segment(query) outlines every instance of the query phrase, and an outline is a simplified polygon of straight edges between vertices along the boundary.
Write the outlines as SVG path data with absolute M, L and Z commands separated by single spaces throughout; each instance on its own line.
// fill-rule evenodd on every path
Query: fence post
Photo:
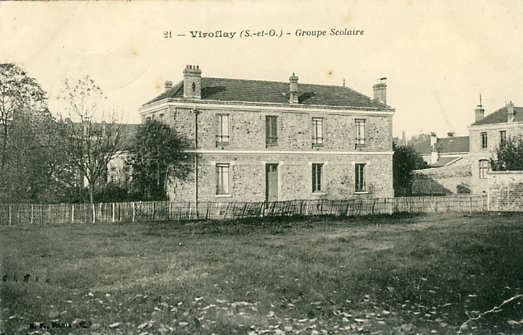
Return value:
M 95 221 L 96 213 L 95 204 L 92 204 L 92 212 L 93 216 L 92 221 L 94 224 L 96 220 Z
M 135 220 L 135 202 L 132 202 L 132 222 L 136 221 Z
M 9 205 L 8 208 L 8 218 L 9 226 L 11 226 L 12 222 L 12 216 L 11 209 L 11 205 Z
M 73 203 L 72 205 L 71 218 L 71 222 L 74 223 L 75 207 Z
M 33 222 L 34 208 L 34 207 L 33 203 L 32 205 L 31 203 L 31 218 L 30 223 L 32 226 Z

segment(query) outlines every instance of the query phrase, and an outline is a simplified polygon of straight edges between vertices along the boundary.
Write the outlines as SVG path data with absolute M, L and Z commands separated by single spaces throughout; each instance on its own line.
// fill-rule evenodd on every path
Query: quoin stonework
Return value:
M 287 82 L 279 82 L 203 77 L 200 67 L 188 65 L 183 72 L 183 80 L 174 85 L 169 81 L 165 83 L 165 91 L 141 107 L 142 120 L 157 120 L 166 123 L 191 140 L 198 155 L 195 172 L 191 180 L 174 182 L 169 188 L 170 201 L 279 201 L 299 199 L 347 199 L 359 197 L 378 198 L 393 197 L 392 166 L 392 117 L 395 111 L 386 104 L 386 78 L 382 78 L 374 87 L 374 97 L 370 98 L 347 87 L 299 83 L 299 77 L 292 73 Z

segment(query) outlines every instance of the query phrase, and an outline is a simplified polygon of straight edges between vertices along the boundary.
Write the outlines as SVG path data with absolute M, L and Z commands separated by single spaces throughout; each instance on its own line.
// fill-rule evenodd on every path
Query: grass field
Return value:
M 523 214 L 482 213 L 467 215 L 461 214 L 352 218 L 301 218 L 291 220 L 252 220 L 225 222 L 92 224 L 11 227 L 0 227 L 1 254 L 1 329 L 6 334 L 357 334 L 456 334 L 460 328 L 464 334 L 523 334 L 523 243 Z M 511 298 L 500 308 L 487 312 Z

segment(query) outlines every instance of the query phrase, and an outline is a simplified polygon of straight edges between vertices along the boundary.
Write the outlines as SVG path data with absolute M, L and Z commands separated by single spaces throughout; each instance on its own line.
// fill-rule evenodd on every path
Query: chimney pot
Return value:
M 172 88 L 173 82 L 171 81 L 165 81 L 165 91 L 167 91 Z

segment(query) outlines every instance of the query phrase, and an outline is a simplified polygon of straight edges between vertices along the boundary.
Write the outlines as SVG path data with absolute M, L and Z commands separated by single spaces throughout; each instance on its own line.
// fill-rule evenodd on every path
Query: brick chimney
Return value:
M 173 82 L 171 81 L 165 81 L 165 91 L 167 91 L 172 88 Z
M 290 84 L 290 94 L 289 101 L 291 104 L 298 103 L 299 103 L 298 94 L 298 80 L 299 78 L 293 73 L 291 77 L 289 78 Z
M 515 122 L 515 116 L 514 105 L 511 100 L 507 105 L 506 108 L 507 106 L 508 117 L 507 122 Z
M 379 79 L 379 83 L 373 85 L 374 95 L 374 100 L 376 100 L 384 104 L 386 104 L 386 88 L 387 86 L 386 81 L 387 77 L 384 77 Z
M 201 71 L 197 65 L 187 65 L 183 72 L 184 76 L 184 98 L 201 99 Z

